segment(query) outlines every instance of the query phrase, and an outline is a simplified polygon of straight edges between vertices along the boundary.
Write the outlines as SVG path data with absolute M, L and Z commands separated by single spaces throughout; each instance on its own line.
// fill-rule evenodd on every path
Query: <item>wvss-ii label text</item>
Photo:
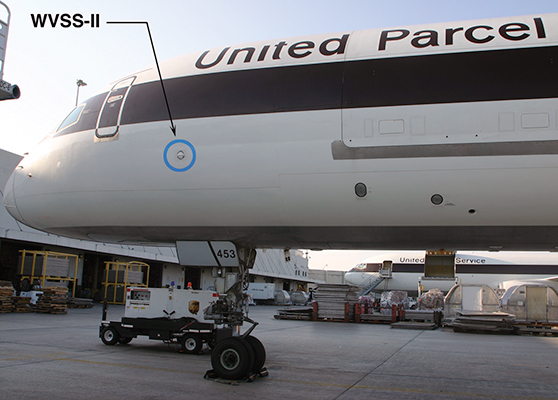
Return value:
M 45 14 L 30 14 L 32 23 L 35 28 L 55 28 L 59 27 L 64 28 L 83 28 L 81 27 L 99 28 L 100 24 L 100 14 L 90 14 L 88 18 L 79 13 L 71 14 L 66 13 L 60 14 L 53 14 L 47 13 Z

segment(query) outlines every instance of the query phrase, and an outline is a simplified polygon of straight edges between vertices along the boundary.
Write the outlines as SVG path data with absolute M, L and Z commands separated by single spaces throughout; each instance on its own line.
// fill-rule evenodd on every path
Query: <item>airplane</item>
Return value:
M 176 124 L 176 137 L 171 133 L 163 91 L 155 68 L 137 72 L 112 84 L 97 95 L 77 106 L 56 129 L 21 161 L 5 188 L 5 206 L 17 220 L 43 231 L 66 236 L 110 242 L 174 244 L 178 241 L 228 241 L 245 248 L 373 249 L 556 250 L 558 246 L 558 215 L 555 211 L 558 191 L 557 86 L 558 22 L 558 14 L 541 15 L 346 32 L 230 46 L 188 55 L 160 64 L 169 105 Z
M 47 137 L 22 160 L 8 180 L 4 193 L 4 205 L 15 219 L 37 229 L 59 235 L 104 242 L 176 245 L 180 264 L 236 268 L 238 279 L 228 290 L 228 301 L 213 308 L 214 319 L 227 321 L 237 336 L 244 318 L 242 289 L 255 259 L 255 247 L 291 249 L 394 249 L 512 250 L 551 251 L 558 249 L 558 216 L 555 211 L 558 192 L 558 144 L 557 125 L 558 95 L 558 13 L 322 34 L 222 47 L 186 55 L 122 78 L 76 107 Z M 233 338 L 219 348 L 236 360 L 239 349 Z
M 436 288 L 444 292 L 448 292 L 454 284 L 485 284 L 494 289 L 503 291 L 509 287 L 510 283 L 525 282 L 544 284 L 558 288 L 558 257 L 551 253 L 544 253 L 504 252 L 500 253 L 488 252 L 457 252 L 455 260 L 455 279 L 440 280 L 436 279 L 430 281 L 421 279 L 424 275 L 425 252 L 412 251 L 378 253 L 364 260 L 344 274 L 347 283 L 367 289 L 372 284 L 377 282 L 377 286 L 370 291 L 377 292 L 398 290 L 407 292 L 411 296 L 417 296 L 419 280 L 425 291 Z M 377 281 L 384 266 L 389 268 L 388 278 L 381 281 Z

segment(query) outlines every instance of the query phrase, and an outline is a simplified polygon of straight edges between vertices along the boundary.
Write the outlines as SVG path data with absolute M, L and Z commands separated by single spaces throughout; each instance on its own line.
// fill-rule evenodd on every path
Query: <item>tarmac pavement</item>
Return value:
M 268 306 L 250 307 L 250 317 L 260 323 L 252 334 L 260 339 L 266 348 L 268 377 L 231 385 L 203 379 L 205 372 L 211 368 L 210 351 L 207 347 L 204 355 L 190 355 L 179 353 L 179 346 L 139 337 L 126 345 L 105 346 L 98 336 L 102 307 L 97 303 L 93 309 L 69 309 L 67 315 L 0 313 L 0 399 L 222 399 L 329 399 L 333 400 L 378 399 L 558 399 L 558 337 L 494 335 L 456 333 L 447 329 L 425 331 L 390 329 L 389 325 L 275 320 L 273 316 L 278 307 Z M 124 306 L 110 306 L 108 315 L 110 320 L 120 320 Z

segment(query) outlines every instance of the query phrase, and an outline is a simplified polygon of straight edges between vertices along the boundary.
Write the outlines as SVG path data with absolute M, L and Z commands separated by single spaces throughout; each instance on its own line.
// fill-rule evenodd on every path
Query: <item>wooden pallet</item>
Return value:
M 289 309 L 291 308 L 285 309 L 277 310 L 277 314 L 273 317 L 276 319 L 293 320 L 304 320 L 311 321 L 312 319 L 313 310 L 312 307 L 305 307 L 303 308 L 297 308 Z
M 519 334 L 545 335 L 554 336 L 558 336 L 558 326 L 555 324 L 515 324 Z
M 70 308 L 93 308 L 93 301 L 92 299 L 72 298 L 68 298 L 67 303 L 67 307 Z
M 392 323 L 393 319 L 392 315 L 390 314 L 384 314 L 375 313 L 371 314 L 361 314 L 360 317 L 361 322 L 372 323 L 381 323 L 388 324 Z
M 43 289 L 43 294 L 39 294 L 39 298 L 36 305 L 36 313 L 62 314 L 67 314 L 67 297 L 68 289 L 65 287 L 50 287 Z
M 423 330 L 434 330 L 438 328 L 437 324 L 433 322 L 397 322 L 391 324 L 391 328 L 398 329 Z
M 25 313 L 32 312 L 34 311 L 30 302 L 31 302 L 31 298 L 29 297 L 16 296 L 12 296 L 11 300 L 12 300 L 13 307 L 12 312 L 19 313 Z
M 13 310 L 12 296 L 14 295 L 14 291 L 12 287 L 8 287 L 4 286 L 0 288 L 0 313 L 5 313 L 12 312 Z
M 434 311 L 432 310 L 405 310 L 405 320 L 413 321 L 418 322 L 433 322 L 434 320 Z
M 459 314 L 450 325 L 455 332 L 461 332 L 512 333 L 516 333 L 518 329 L 514 327 L 515 322 L 515 318 L 512 314 L 493 312 L 495 313 L 483 312 L 468 312 L 465 311 L 456 313 Z

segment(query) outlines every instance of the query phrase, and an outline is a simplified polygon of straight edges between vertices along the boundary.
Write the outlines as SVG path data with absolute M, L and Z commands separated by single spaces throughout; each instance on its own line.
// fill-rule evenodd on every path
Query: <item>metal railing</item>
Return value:
M 386 277 L 379 274 L 377 275 L 371 275 L 363 284 L 363 289 L 359 292 L 358 296 L 364 296 L 371 292 L 373 290 L 381 283 L 386 279 Z

